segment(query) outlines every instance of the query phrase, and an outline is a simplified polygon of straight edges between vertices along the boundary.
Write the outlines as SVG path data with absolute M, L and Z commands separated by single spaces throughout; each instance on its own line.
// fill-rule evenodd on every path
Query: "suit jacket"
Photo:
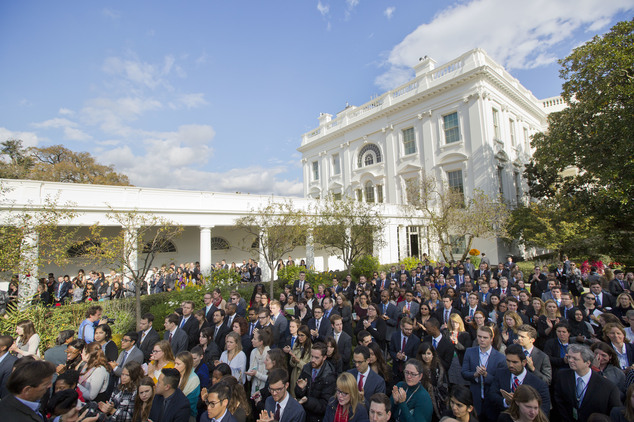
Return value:
M 379 375 L 371 369 L 366 379 L 363 380 L 364 383 L 363 388 L 365 400 L 368 408 L 370 403 L 370 398 L 376 393 L 386 393 L 386 387 L 385 380 Z M 351 374 L 357 379 L 359 373 L 357 369 L 351 369 L 347 371 Z
M 34 422 L 42 422 L 43 420 L 41 416 L 36 413 L 16 398 L 11 394 L 9 394 L 0 401 L 0 414 L 2 414 L 3 420 L 10 421 L 16 421 L 25 422 L 29 421 Z
M 259 267 L 252 268 L 251 271 L 251 281 L 254 282 L 259 283 L 261 282 L 261 278 L 262 272 L 261 268 L 258 266 Z
M 189 350 L 199 343 L 199 323 L 196 317 L 192 314 L 181 328 L 180 322 L 179 327 L 184 331 L 188 338 L 187 350 Z M 181 318 L 182 323 L 183 318 Z
M 474 273 L 473 279 L 477 280 L 477 278 L 482 277 L 487 281 L 488 281 L 491 279 L 491 275 L 489 271 L 487 270 L 482 271 L 478 269 L 479 270 L 475 270 Z
M 180 389 L 176 389 L 168 405 L 163 412 L 164 402 L 164 397 L 160 395 L 155 395 L 150 412 L 149 418 L 154 422 L 189 422 L 190 410 L 190 405 L 187 398 Z
M 352 350 L 352 338 L 344 331 L 342 331 L 337 342 L 338 350 L 343 362 L 343 367 L 346 371 L 350 366 L 350 361 Z M 334 332 L 333 335 L 334 338 Z
M 555 337 L 547 340 L 544 346 L 543 352 L 547 355 L 550 361 L 553 374 L 553 377 L 557 372 L 557 371 L 563 368 L 569 368 L 568 364 L 564 360 L 561 356 L 560 351 L 560 344 L 558 338 Z
M 480 349 L 478 345 L 467 349 L 464 358 L 461 371 L 462 377 L 470 383 L 470 388 L 474 401 L 474 405 L 477 414 L 480 414 L 482 409 L 481 388 L 481 382 L 484 381 L 484 397 L 487 397 L 494 379 L 498 371 L 507 369 L 505 355 L 492 348 L 486 365 L 487 371 L 487 375 L 482 381 L 482 377 L 474 378 L 474 374 L 478 366 L 480 366 L 480 359 L 479 355 Z
M 237 422 L 237 419 L 230 413 L 228 409 L 227 410 L 224 417 L 219 420 L 218 422 Z M 211 421 L 208 416 L 207 412 L 203 412 L 201 418 L 200 417 L 200 422 L 209 422 Z
M 618 297 L 618 295 L 624 292 L 624 288 L 621 285 L 618 279 L 615 278 L 609 282 L 609 291 L 614 297 Z M 624 286 L 629 289 L 629 287 L 624 279 L 623 282 Z
M 274 324 L 274 331 L 277 331 L 278 336 L 277 342 L 272 345 L 277 345 L 281 348 L 287 332 L 288 330 L 289 323 L 286 317 L 280 312 L 276 318 Z
M 330 398 L 335 394 L 337 374 L 331 362 L 325 361 L 313 381 L 312 376 L 312 367 L 310 363 L 305 364 L 298 379 L 307 379 L 307 385 L 305 389 L 300 389 L 299 386 L 295 386 L 295 396 L 299 399 L 306 397 L 307 401 L 302 405 L 307 414 L 307 420 L 310 422 L 320 422 L 325 414 L 326 407 Z
M 214 336 L 213 340 L 222 352 L 223 350 L 224 352 L 225 344 L 225 339 L 226 335 L 230 332 L 224 323 L 222 324 L 221 324 L 217 332 L 215 331 L 217 326 L 213 325 L 211 327 L 214 331 Z M 259 326 L 259 322 L 256 326 L 257 327 Z
M 144 358 L 144 362 L 149 362 L 151 353 L 153 349 L 153 347 L 160 339 L 158 332 L 152 327 L 147 334 L 141 343 L 137 347 L 143 352 Z M 140 342 L 142 338 L 143 331 L 138 331 L 138 338 Z
M 300 405 L 294 397 L 289 397 L 289 400 L 285 408 L 280 421 L 278 422 L 305 422 L 306 418 L 306 413 L 302 405 Z M 272 396 L 270 396 L 266 399 L 265 406 L 265 410 L 273 414 L 275 413 L 275 402 Z
M 373 341 L 383 348 L 385 344 L 386 338 L 386 323 L 382 318 L 378 317 L 374 323 L 374 326 L 370 325 L 365 329 L 363 320 L 364 321 L 369 318 L 365 317 L 357 323 L 355 330 L 355 337 L 361 330 L 365 330 L 364 329 L 370 333 L 373 339 Z
M 213 325 L 213 314 L 218 308 L 216 307 L 212 304 L 210 307 L 208 312 L 206 312 L 206 307 L 202 308 L 202 311 L 205 312 L 205 318 L 210 325 Z
M 489 395 L 485 399 L 485 406 L 482 411 L 488 415 L 487 420 L 496 421 L 500 413 L 505 409 L 503 396 L 500 392 L 500 389 L 508 392 L 512 392 L 511 385 L 512 373 L 507 369 L 503 369 L 498 371 L 492 382 Z M 541 380 L 527 370 L 526 375 L 523 381 L 523 385 L 528 385 L 536 389 L 540 394 L 542 401 L 541 407 L 547 417 L 549 415 L 551 402 L 550 394 L 548 386 Z
M 17 357 L 7 352 L 7 354 L 4 358 L 0 364 L 0 400 L 9 395 L 8 391 L 6 389 L 6 385 L 8 378 L 12 371 L 14 363 L 17 361 Z
M 322 317 L 319 328 L 318 333 L 318 337 L 311 340 L 314 342 L 317 340 L 321 340 L 321 341 L 325 342 L 327 337 L 332 336 L 333 332 L 332 326 L 330 321 L 323 317 Z M 317 323 L 315 318 L 311 318 L 307 324 L 310 330 L 316 329 L 316 323 Z
M 441 305 L 439 305 L 439 309 L 436 310 L 435 315 L 441 325 L 445 323 L 444 315 L 445 311 L 444 305 L 443 307 L 441 302 Z M 451 314 L 456 313 L 460 315 L 460 311 L 456 308 L 452 306 L 450 313 Z
M 450 367 L 452 362 L 455 350 L 455 347 L 449 337 L 442 335 L 442 337 L 436 348 L 436 351 L 446 373 L 448 373 Z M 428 335 L 422 341 L 433 345 L 433 338 Z
M 552 369 L 550 360 L 548 356 L 542 351 L 535 347 L 533 347 L 530 356 L 532 358 L 535 369 L 532 373 L 548 385 L 550 385 L 552 381 Z
M 397 358 L 397 353 L 401 351 L 402 345 L 401 331 L 400 330 L 392 334 L 389 346 L 389 353 L 393 360 L 393 372 L 400 380 L 404 366 L 405 361 L 399 361 Z M 406 342 L 405 348 L 403 350 L 406 356 L 406 360 L 416 357 L 420 343 L 420 339 L 416 335 L 412 334 Z
M 188 344 L 188 338 L 183 329 L 177 328 L 174 333 L 172 339 L 170 343 L 174 356 L 175 355 L 182 351 L 186 351 Z M 169 340 L 169 335 L 170 333 L 166 331 L 164 335 L 164 340 Z
M 570 369 L 562 369 L 558 374 L 554 389 L 553 403 L 559 414 L 561 421 L 568 422 L 574 422 L 573 413 L 573 409 L 577 408 L 578 421 L 586 421 L 591 414 L 596 412 L 608 415 L 613 407 L 621 406 L 620 393 L 617 387 L 610 381 L 593 371 L 581 404 L 578 406 L 576 402 L 576 381 L 575 372 Z
M 123 367 L 126 363 L 134 361 L 140 363 L 138 364 L 143 364 L 144 359 L 144 355 L 142 351 L 138 347 L 134 346 L 129 352 L 126 358 L 125 362 L 123 362 L 123 350 L 120 354 L 116 362 L 117 366 L 112 372 L 118 377 L 120 377 Z
M 416 301 L 412 301 L 411 304 L 408 317 L 409 316 L 412 320 L 418 315 L 420 309 L 420 305 Z M 406 307 L 407 303 L 406 301 L 402 301 L 397 305 L 398 310 L 399 320 L 403 315 L 403 309 Z
M 55 346 L 47 350 L 44 354 L 44 359 L 52 363 L 56 366 L 60 364 L 65 364 L 67 360 L 66 352 L 67 346 L 66 344 L 63 345 Z M 7 356 L 5 360 L 9 357 Z
M 55 292 L 55 297 L 56 295 L 58 301 L 61 302 L 69 295 L 69 291 L 71 288 L 72 284 L 70 281 L 66 281 L 62 283 L 62 285 L 61 290 L 57 290 L 59 286 L 56 287 Z
M 398 310 L 396 306 L 390 303 L 388 303 L 385 313 L 383 308 L 383 303 L 378 303 L 380 315 L 382 316 L 385 314 L 387 315 L 389 319 L 385 320 L 386 326 L 386 341 L 389 341 L 391 338 L 393 333 L 397 330 L 398 319 Z

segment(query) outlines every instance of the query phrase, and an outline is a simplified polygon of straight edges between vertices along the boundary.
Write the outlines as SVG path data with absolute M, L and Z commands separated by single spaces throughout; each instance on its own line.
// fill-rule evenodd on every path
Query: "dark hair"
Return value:
M 134 361 L 130 361 L 125 363 L 123 369 L 126 369 L 128 371 L 130 379 L 130 383 L 126 385 L 120 384 L 119 386 L 120 390 L 125 391 L 136 391 L 138 386 L 139 382 L 144 375 L 143 369 L 140 363 Z
M 286 368 L 287 365 L 286 358 L 287 355 L 284 353 L 282 349 L 277 348 L 275 349 L 269 349 L 267 353 L 271 361 L 274 365 L 273 368 Z
M 64 372 L 58 376 L 55 382 L 56 383 L 60 381 L 62 381 L 66 383 L 66 384 L 70 386 L 77 385 L 79 381 L 79 375 L 80 377 L 79 371 L 69 369 Z
M 177 314 L 173 313 L 164 318 L 170 323 L 174 323 L 172 324 L 178 325 L 180 321 L 180 317 Z
M 141 319 L 144 319 L 151 323 L 153 322 L 155 318 L 153 314 L 151 313 L 146 313 L 141 316 Z
M 152 406 L 151 406 L 154 399 L 155 391 L 155 383 L 151 377 L 146 376 L 141 379 L 137 388 L 137 393 L 135 398 L 134 407 L 133 421 L 142 420 L 147 420 Z M 152 393 L 150 400 L 145 407 L 144 404 L 141 400 L 138 394 L 138 388 L 142 386 L 147 386 L 152 387 Z
M 370 352 L 369 348 L 363 345 L 359 345 L 357 346 L 356 346 L 353 352 L 353 354 L 362 354 L 365 360 L 368 360 L 370 357 Z
M 519 361 L 523 361 L 527 360 L 526 354 L 524 353 L 524 349 L 518 344 L 510 344 L 505 350 L 505 355 L 514 355 L 516 356 L 521 360 Z
M 195 354 L 200 356 L 204 356 L 204 352 L 201 345 L 196 345 L 191 349 L 191 353 L 192 355 Z
M 125 335 L 124 333 L 124 337 L 129 337 L 131 341 L 133 341 L 135 345 L 137 344 L 138 340 L 138 333 L 134 331 L 128 331 Z
M 392 372 L 387 363 L 384 356 L 380 346 L 375 342 L 371 342 L 368 347 L 374 354 L 376 358 L 376 364 L 378 365 L 378 369 L 377 373 L 387 382 L 391 381 Z
M 458 402 L 468 407 L 473 405 L 473 399 L 472 394 L 469 388 L 463 385 L 458 384 L 453 386 L 450 390 L 449 395 L 449 399 L 454 398 Z
M 85 317 L 88 318 L 96 314 L 97 312 L 102 311 L 102 307 L 100 306 L 92 306 L 88 308 L 85 314 Z
M 221 375 L 225 376 L 227 375 L 231 375 L 232 373 L 231 369 L 229 365 L 223 362 L 219 364 L 213 368 L 213 371 L 218 371 Z
M 56 345 L 61 345 L 65 344 L 67 340 L 73 337 L 75 333 L 74 330 L 64 330 L 59 333 L 59 334 L 56 340 Z
M 590 346 L 590 348 L 594 353 L 597 349 L 607 354 L 610 359 L 609 363 L 618 368 L 620 367 L 618 355 L 614 349 L 606 343 L 598 341 Z
M 78 394 L 75 390 L 67 389 L 53 394 L 46 405 L 47 412 L 51 414 L 51 416 L 57 416 L 62 415 L 68 412 L 77 406 Z
M 372 335 L 367 331 L 365 330 L 360 330 L 357 335 L 357 339 L 358 343 L 361 343 L 362 339 Z
M 271 385 L 276 383 L 280 381 L 284 384 L 288 383 L 289 381 L 289 376 L 288 371 L 284 368 L 274 368 L 269 372 L 268 377 L 269 385 Z
M 34 360 L 32 361 L 28 361 L 21 365 L 16 365 L 13 371 L 10 375 L 6 384 L 7 390 L 14 395 L 18 395 L 22 393 L 23 389 L 28 386 L 35 387 L 39 386 L 45 378 L 52 376 L 56 372 L 55 367 L 53 364 L 47 361 Z M 25 358 L 18 360 L 20 361 Z
M 386 413 L 391 411 L 391 403 L 390 399 L 386 394 L 382 393 L 376 393 L 371 396 L 370 400 L 370 404 L 373 403 L 382 404 L 386 407 L 385 408 Z
M 171 386 L 174 390 L 178 389 L 180 381 L 180 377 L 181 377 L 180 373 L 177 369 L 173 368 L 162 368 L 161 372 L 164 376 L 164 384 Z
M 14 341 L 12 337 L 7 335 L 1 335 L 0 338 L 0 347 L 5 346 L 7 352 L 12 345 Z
M 100 329 L 104 332 L 106 341 L 110 341 L 112 338 L 112 331 L 111 327 L 107 324 L 101 324 L 96 327 L 95 330 Z
M 326 356 L 327 354 L 327 347 L 325 343 L 320 341 L 318 341 L 312 345 L 312 350 L 319 350 L 321 354 L 321 356 Z
M 218 397 L 220 401 L 229 400 L 231 399 L 231 391 L 230 387 L 226 384 L 220 382 L 215 384 L 208 390 L 208 394 L 212 394 L 213 393 L 217 394 Z

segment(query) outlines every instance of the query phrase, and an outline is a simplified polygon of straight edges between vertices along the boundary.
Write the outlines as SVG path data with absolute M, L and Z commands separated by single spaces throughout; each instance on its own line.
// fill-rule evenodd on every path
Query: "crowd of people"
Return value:
M 601 276 L 594 268 L 585 278 L 567 258 L 555 268 L 535 267 L 526 280 L 512 258 L 491 268 L 484 253 L 477 269 L 469 261 L 434 265 L 423 259 L 414 269 L 396 268 L 353 279 L 333 277 L 331 286 L 309 284 L 304 271 L 275 298 L 271 298 L 262 283 L 255 283 L 250 298 L 233 291 L 225 299 L 219 289 L 204 293 L 203 304 L 187 300 L 161 321 L 146 313 L 139 322 L 140 331 L 125 333 L 118 348 L 112 339 L 112 331 L 98 304 L 91 306 L 76 331 L 61 331 L 56 346 L 43 352 L 31 321 L 19 322 L 15 336 L 0 336 L 0 412 L 13 412 L 16 421 L 48 419 L 98 421 L 346 422 L 480 421 L 577 421 L 600 420 L 634 421 L 634 307 L 631 292 L 634 275 L 616 271 Z

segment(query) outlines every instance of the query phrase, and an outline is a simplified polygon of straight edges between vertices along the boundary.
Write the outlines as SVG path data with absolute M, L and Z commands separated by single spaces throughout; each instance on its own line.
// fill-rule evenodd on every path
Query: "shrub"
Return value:
M 374 271 L 378 271 L 379 267 L 379 261 L 377 257 L 370 255 L 366 255 L 353 262 L 351 270 L 351 274 L 357 279 L 362 275 L 370 278 Z
M 417 268 L 419 262 L 422 262 L 416 257 L 409 257 L 405 258 L 399 262 L 399 267 L 400 269 L 400 265 L 405 265 L 406 270 L 410 271 L 413 269 Z

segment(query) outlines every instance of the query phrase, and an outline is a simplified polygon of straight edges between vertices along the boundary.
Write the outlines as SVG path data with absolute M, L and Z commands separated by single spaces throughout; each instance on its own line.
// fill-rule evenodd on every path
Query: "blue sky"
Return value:
M 73 150 L 91 152 L 101 163 L 112 164 L 137 186 L 293 195 L 302 195 L 302 175 L 298 151 L 302 134 L 317 126 L 319 112 L 338 113 L 347 103 L 359 105 L 409 79 L 418 57 L 428 55 L 441 64 L 475 47 L 482 47 L 540 99 L 560 94 L 557 59 L 564 57 L 576 46 L 607 30 L 619 20 L 631 19 L 634 3 L 626 0 L 504 0 L 442 1 L 357 0 L 203 1 L 76 1 L 54 2 L 25 0 L 0 3 L 0 59 L 3 65 L 0 86 L 0 141 L 18 137 L 28 146 L 61 144 Z

